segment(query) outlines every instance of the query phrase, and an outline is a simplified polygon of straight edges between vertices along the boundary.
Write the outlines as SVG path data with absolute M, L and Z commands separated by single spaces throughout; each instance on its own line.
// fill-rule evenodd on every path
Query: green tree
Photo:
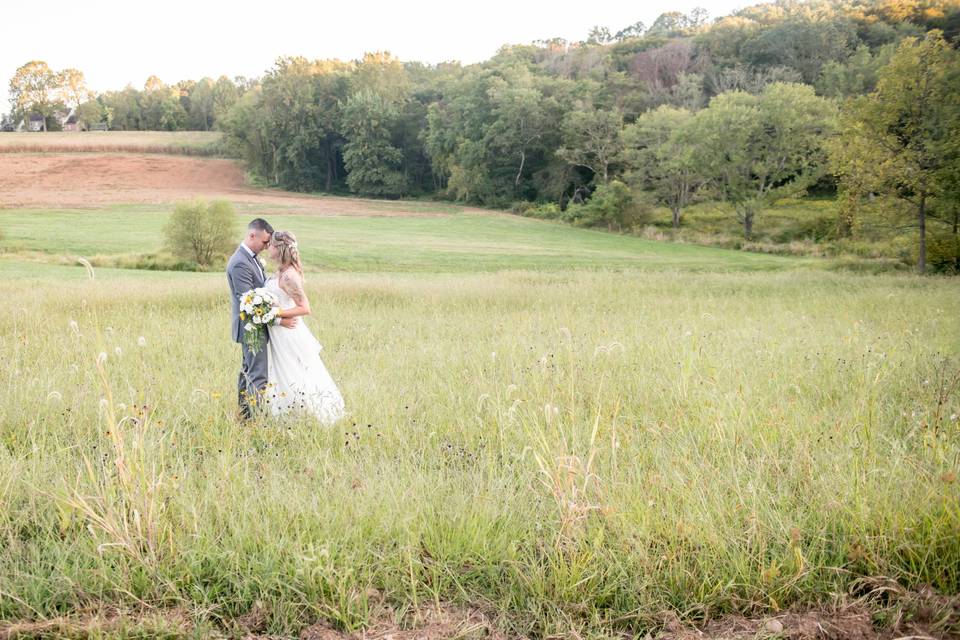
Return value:
M 187 119 L 187 114 L 180 102 L 179 90 L 168 86 L 155 76 L 150 76 L 146 82 L 139 101 L 141 116 L 140 124 L 142 130 L 173 131 L 184 129 Z
M 225 76 L 220 76 L 217 80 L 213 87 L 213 104 L 214 120 L 219 121 L 239 99 L 240 95 L 239 91 L 235 83 Z
M 655 110 L 644 114 L 634 123 L 626 127 L 623 134 L 625 145 L 623 161 L 627 169 L 626 178 L 628 183 L 648 194 L 654 203 L 670 208 L 673 228 L 680 228 L 682 210 L 694 201 L 701 189 L 709 180 L 700 167 L 697 156 L 697 142 L 690 127 L 694 116 L 692 112 L 668 106 L 662 106 Z
M 193 84 L 187 93 L 188 101 L 187 115 L 189 128 L 193 130 L 208 131 L 213 128 L 215 115 L 214 84 L 209 78 L 204 78 Z
M 841 191 L 846 202 L 848 215 L 857 209 L 858 203 L 875 193 L 908 204 L 919 230 L 917 268 L 922 273 L 926 271 L 927 245 L 927 225 L 932 202 L 949 202 L 948 194 L 955 193 L 960 153 L 960 78 L 958 54 L 936 30 L 922 38 L 907 38 L 898 47 L 889 64 L 880 70 L 876 91 L 846 104 L 843 111 L 839 137 L 831 147 L 833 168 L 840 178 Z
M 84 75 L 80 70 L 70 68 L 62 71 L 58 74 L 57 81 L 60 97 L 67 108 L 73 109 L 79 112 L 80 106 L 94 97 L 94 93 L 88 88 Z
M 691 125 L 691 144 L 695 149 L 697 172 L 710 179 L 712 189 L 716 195 L 733 206 L 747 238 L 751 237 L 755 219 L 761 207 L 785 196 L 804 191 L 821 173 L 825 163 L 824 140 L 833 128 L 834 103 L 815 95 L 813 88 L 805 85 L 776 83 L 768 86 L 757 96 L 741 92 L 729 92 L 713 98 L 707 108 L 697 113 Z
M 142 109 L 140 103 L 141 93 L 131 86 L 127 86 L 124 90 L 104 93 L 99 98 L 104 107 L 107 123 L 111 129 L 122 130 L 140 130 L 145 128 Z
M 589 109 L 569 111 L 562 122 L 563 146 L 556 150 L 556 155 L 570 165 L 589 169 L 593 174 L 596 181 L 603 184 L 608 182 L 610 177 L 610 167 L 619 155 L 623 146 L 621 136 L 623 120 L 619 112 L 608 110 Z
M 513 68 L 504 76 L 492 77 L 488 91 L 492 121 L 487 128 L 484 141 L 486 148 L 498 157 L 503 158 L 508 167 L 513 160 L 513 187 L 515 192 L 519 191 L 522 181 L 532 173 L 528 163 L 531 156 L 545 153 L 544 136 L 554 125 L 550 117 L 549 105 L 550 99 L 544 96 L 532 74 L 524 68 Z
M 832 60 L 824 65 L 816 85 L 820 94 L 830 97 L 843 98 L 861 95 L 871 92 L 875 89 L 880 68 L 887 64 L 896 49 L 895 45 L 884 45 L 874 55 L 868 47 L 861 45 L 846 61 Z
M 225 255 L 233 248 L 236 235 L 236 216 L 232 205 L 227 201 L 219 200 L 211 202 L 199 200 L 177 204 L 163 231 L 168 250 L 177 257 L 195 262 L 202 266 L 210 266 L 217 258 Z
M 347 183 L 351 191 L 362 195 L 396 197 L 403 195 L 407 189 L 406 180 L 400 168 L 403 152 L 393 145 L 391 128 L 399 116 L 396 106 L 378 94 L 365 90 L 351 96 L 342 107 L 341 132 L 347 140 L 343 148 L 344 161 L 347 171 Z
M 88 128 L 92 125 L 103 123 L 106 119 L 106 113 L 103 104 L 99 101 L 95 99 L 85 101 L 78 107 L 77 112 L 78 120 L 84 128 Z
M 9 84 L 9 95 L 15 118 L 27 118 L 32 113 L 36 113 L 44 117 L 43 132 L 47 131 L 47 119 L 52 117 L 63 106 L 59 99 L 60 78 L 44 61 L 31 61 L 17 69 Z

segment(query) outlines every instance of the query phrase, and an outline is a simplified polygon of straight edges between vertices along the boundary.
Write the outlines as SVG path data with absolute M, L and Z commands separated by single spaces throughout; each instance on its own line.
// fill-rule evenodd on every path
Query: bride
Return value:
M 268 386 L 265 393 L 274 416 L 292 412 L 304 412 L 314 414 L 323 424 L 332 424 L 344 415 L 344 401 L 337 387 L 320 358 L 321 346 L 304 322 L 300 321 L 293 329 L 278 327 L 271 328 L 268 343 Z M 269 242 L 269 256 L 278 266 L 277 274 L 266 280 L 265 287 L 279 299 L 280 318 L 304 317 L 311 313 L 309 301 L 304 291 L 304 277 L 296 237 L 288 231 L 275 231 Z

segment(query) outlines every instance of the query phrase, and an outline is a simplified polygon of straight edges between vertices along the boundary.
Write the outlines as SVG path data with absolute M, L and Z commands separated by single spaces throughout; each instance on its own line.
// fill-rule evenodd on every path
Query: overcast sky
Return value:
M 687 12 L 698 5 L 707 9 L 711 19 L 756 2 L 729 0 L 655 0 L 645 3 L 622 0 L 610 0 L 591 3 L 569 0 L 484 0 L 470 3 L 445 0 L 348 0 L 335 3 L 321 0 L 230 1 L 180 0 L 144 3 L 115 0 L 89 0 L 81 3 L 49 0 L 37 6 L 30 18 L 20 11 L 7 14 L 0 29 L 0 112 L 9 112 L 8 83 L 17 67 L 33 59 L 46 61 L 55 71 L 74 66 L 84 72 L 90 87 L 97 92 L 120 89 L 130 84 L 140 89 L 151 74 L 170 84 L 185 79 L 225 76 L 261 76 L 280 55 L 300 55 L 310 58 L 357 59 L 366 51 L 386 50 L 405 61 L 437 62 L 458 60 L 466 64 L 489 59 L 503 44 L 521 44 L 557 36 L 572 41 L 584 39 L 592 25 L 606 26 L 613 32 L 640 20 L 649 25 L 662 12 L 676 10 Z

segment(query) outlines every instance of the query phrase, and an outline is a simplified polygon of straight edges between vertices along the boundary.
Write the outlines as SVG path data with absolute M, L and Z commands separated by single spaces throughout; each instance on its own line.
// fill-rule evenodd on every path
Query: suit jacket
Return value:
M 241 344 L 243 340 L 243 324 L 240 320 L 239 313 L 240 297 L 251 289 L 264 286 L 264 275 L 257 263 L 256 257 L 252 256 L 241 246 L 236 250 L 227 263 L 226 274 L 231 293 L 232 311 L 232 321 L 231 330 L 234 341 Z M 269 340 L 269 331 L 267 339 Z

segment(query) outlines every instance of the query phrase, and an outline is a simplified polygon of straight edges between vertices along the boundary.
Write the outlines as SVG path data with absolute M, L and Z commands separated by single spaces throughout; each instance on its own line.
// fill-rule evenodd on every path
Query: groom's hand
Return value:
M 282 318 L 280 321 L 280 325 L 286 328 L 291 329 L 295 328 L 298 322 L 298 317 L 290 317 L 288 318 Z

